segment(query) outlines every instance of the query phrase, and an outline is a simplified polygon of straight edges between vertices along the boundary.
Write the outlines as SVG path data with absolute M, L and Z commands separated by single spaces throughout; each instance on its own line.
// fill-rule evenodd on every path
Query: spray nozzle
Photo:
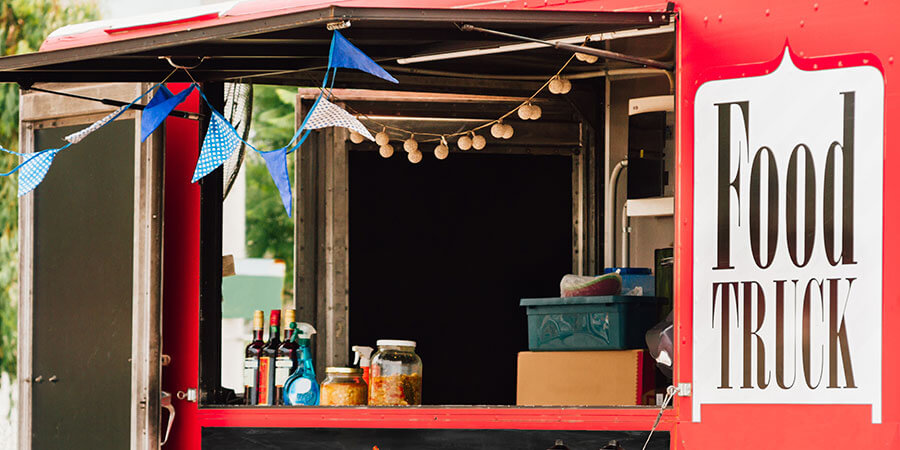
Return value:
M 352 346 L 352 350 L 355 354 L 354 363 L 352 364 L 359 365 L 362 367 L 369 366 L 370 359 L 372 354 L 374 350 L 372 347 L 364 346 Z
M 308 323 L 300 322 L 290 322 L 292 323 L 288 326 L 295 331 L 293 331 L 293 342 L 299 342 L 300 340 L 304 340 L 308 341 L 313 335 L 317 333 L 314 327 Z

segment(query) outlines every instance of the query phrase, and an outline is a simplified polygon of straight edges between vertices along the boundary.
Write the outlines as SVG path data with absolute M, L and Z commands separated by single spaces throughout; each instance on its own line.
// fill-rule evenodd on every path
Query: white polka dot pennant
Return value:
M 212 115 L 206 135 L 203 142 L 193 177 L 191 182 L 196 182 L 223 164 L 238 147 L 241 143 L 241 139 L 236 133 L 234 129 L 224 118 L 221 114 L 213 110 Z
M 332 103 L 323 96 L 320 97 L 312 111 L 310 111 L 309 116 L 305 122 L 304 129 L 317 129 L 331 126 L 344 127 L 356 132 L 374 142 L 374 138 L 363 124 L 352 115 L 343 109 Z
M 91 125 L 79 131 L 66 136 L 64 139 L 72 144 L 78 143 L 90 134 L 99 129 L 111 121 L 115 119 L 131 106 L 131 104 L 122 106 L 103 118 L 95 122 Z

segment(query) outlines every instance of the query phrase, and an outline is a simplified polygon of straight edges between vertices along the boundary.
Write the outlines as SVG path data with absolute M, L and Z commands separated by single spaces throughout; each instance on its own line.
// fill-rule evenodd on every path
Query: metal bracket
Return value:
M 677 388 L 678 396 L 681 397 L 687 397 L 691 396 L 692 384 L 690 383 L 679 383 Z
M 326 25 L 327 30 L 332 31 L 344 29 L 351 27 L 351 23 L 348 19 L 343 21 L 335 22 L 331 22 Z
M 197 389 L 193 388 L 189 388 L 185 391 L 179 391 L 175 394 L 178 399 L 196 403 L 197 401 Z

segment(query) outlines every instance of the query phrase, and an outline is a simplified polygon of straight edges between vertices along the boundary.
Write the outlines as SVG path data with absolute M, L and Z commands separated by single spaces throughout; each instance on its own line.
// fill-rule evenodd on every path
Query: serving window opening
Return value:
M 218 317 L 219 326 L 201 325 L 201 407 L 291 407 L 275 399 L 269 403 L 246 399 L 245 352 L 254 335 L 256 310 L 263 310 L 263 341 L 268 341 L 272 310 L 278 310 L 278 333 L 282 340 L 289 312 L 316 330 L 308 345 L 318 384 L 336 373 L 328 368 L 356 366 L 353 347 L 372 347 L 383 339 L 412 340 L 422 361 L 422 406 L 655 407 L 671 381 L 671 366 L 657 368 L 658 338 L 647 339 L 671 323 L 674 232 L 674 71 L 538 45 L 518 50 L 512 38 L 445 27 L 433 38 L 418 24 L 382 29 L 355 24 L 341 33 L 402 81 L 396 87 L 347 70 L 328 93 L 332 102 L 355 115 L 373 134 L 388 133 L 391 152 L 371 141 L 359 142 L 344 128 L 316 129 L 289 161 L 294 194 L 293 217 L 288 219 L 258 162 L 246 155 L 225 201 L 214 192 L 202 197 L 204 220 L 222 229 L 221 254 L 231 256 L 217 272 L 212 256 L 201 277 L 219 277 L 223 299 L 201 299 L 201 317 Z M 323 72 L 310 70 L 226 84 L 216 102 L 234 104 L 233 90 L 252 83 L 253 117 L 247 135 L 250 140 L 292 135 L 322 91 L 315 87 Z M 664 63 L 674 60 L 675 27 L 667 22 L 644 28 L 629 24 L 506 24 L 503 32 L 552 38 L 580 36 L 594 48 Z M 415 52 L 409 42 L 391 39 L 420 32 L 432 52 Z M 514 130 L 507 138 L 479 125 L 499 118 Z M 540 108 L 540 119 L 522 118 L 517 108 L 526 103 Z M 278 208 L 259 215 L 266 190 Z M 482 149 L 460 146 L 460 138 L 486 140 Z M 419 157 L 403 148 L 408 139 L 417 140 Z M 283 31 L 254 39 L 287 38 Z M 228 188 L 225 175 L 212 182 Z M 570 84 L 561 94 L 559 81 Z

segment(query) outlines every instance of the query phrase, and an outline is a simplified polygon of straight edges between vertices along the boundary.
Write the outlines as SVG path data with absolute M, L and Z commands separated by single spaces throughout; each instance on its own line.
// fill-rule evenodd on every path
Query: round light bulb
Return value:
M 598 59 L 598 57 L 594 55 L 583 53 L 577 52 L 576 51 L 575 56 L 578 60 L 586 63 L 591 64 L 595 63 Z
M 495 138 L 502 138 L 505 128 L 504 124 L 500 122 L 497 122 L 491 126 L 490 131 L 491 135 Z
M 472 138 L 466 135 L 465 135 L 463 136 L 462 136 L 458 139 L 457 144 L 460 150 L 465 151 L 469 150 L 472 147 L 473 143 Z
M 349 136 L 351 141 L 355 144 L 359 144 L 363 142 L 365 139 L 365 137 L 359 133 L 355 131 L 351 131 Z
M 504 127 L 502 138 L 505 139 L 509 139 L 513 136 L 514 132 L 514 130 L 512 126 L 508 124 L 507 123 Z
M 540 119 L 542 114 L 542 112 L 541 108 L 537 105 L 531 105 L 530 112 L 531 112 L 530 119 L 535 120 Z
M 410 151 L 407 156 L 410 163 L 416 164 L 422 161 L 423 157 L 423 153 L 417 150 L 415 151 Z
M 484 148 L 486 144 L 486 140 L 483 136 L 479 135 L 475 135 L 472 139 L 472 147 L 476 150 L 480 150 Z
M 386 145 L 381 145 L 379 149 L 379 154 L 384 158 L 388 158 L 392 156 L 394 152 L 394 150 L 392 146 L 388 144 L 384 144 Z
M 388 144 L 390 140 L 389 135 L 384 131 L 380 131 L 382 132 L 377 133 L 375 137 L 375 141 L 377 145 L 382 146 L 386 145 Z
M 435 147 L 434 154 L 438 160 L 442 160 L 446 159 L 449 154 L 449 147 L 443 142 Z
M 405 140 L 403 146 L 405 151 L 412 153 L 418 150 L 418 143 L 414 138 L 412 135 L 409 139 Z
M 518 108 L 517 115 L 523 120 L 527 120 L 531 117 L 530 103 L 526 103 Z
M 570 92 L 572 88 L 572 84 L 570 80 L 565 78 L 563 78 L 562 80 L 561 78 L 562 84 L 562 88 L 560 92 L 562 94 L 566 94 Z
M 555 77 L 549 82 L 548 87 L 549 91 L 554 94 L 561 94 L 563 87 L 563 82 L 559 77 Z

